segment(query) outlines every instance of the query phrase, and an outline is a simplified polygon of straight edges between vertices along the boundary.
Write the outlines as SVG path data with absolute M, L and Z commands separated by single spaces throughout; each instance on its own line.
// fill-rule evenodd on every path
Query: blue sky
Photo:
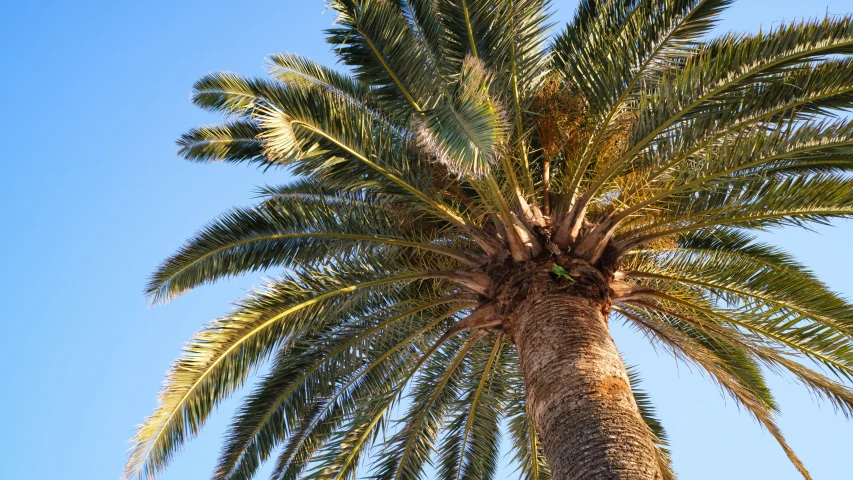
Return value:
M 164 372 L 194 331 L 228 309 L 230 302 L 261 281 L 254 277 L 202 288 L 164 307 L 150 308 L 141 294 L 147 273 L 202 224 L 231 206 L 250 203 L 255 185 L 287 181 L 283 173 L 266 174 L 241 166 L 188 164 L 175 158 L 173 140 L 192 125 L 217 121 L 189 105 L 191 83 L 211 70 L 230 70 L 250 75 L 263 73 L 263 58 L 279 51 L 299 52 L 331 66 L 334 62 L 321 33 L 334 19 L 321 0 L 298 0 L 225 2 L 210 0 L 157 2 L 7 2 L 0 17 L 0 98 L 7 111 L 1 118 L 5 155 L 0 167 L 0 246 L 5 253 L 0 272 L 0 293 L 5 314 L 0 342 L 0 362 L 4 367 L 0 388 L 0 479 L 117 479 L 134 426 L 153 410 Z M 637 335 L 614 325 L 614 336 L 628 363 L 639 365 L 650 393 L 671 436 L 676 469 L 684 479 L 798 479 L 798 475 L 774 441 L 711 384 L 665 356 L 659 356 Z M 786 379 L 771 378 L 784 411 L 779 424 L 817 479 L 853 478 L 849 455 L 853 424 L 814 402 L 806 391 Z M 792 229 L 772 235 L 773 241 L 791 251 L 840 292 L 853 298 L 849 249 L 853 223 L 842 223 L 811 233 Z M 850 0 L 743 0 L 726 14 L 723 28 L 750 31 L 783 20 L 853 11 Z M 219 447 L 219 439 L 237 402 L 226 402 L 197 441 L 191 442 L 162 479 L 208 479 Z M 561 23 L 572 15 L 575 1 L 555 1 Z M 499 478 L 517 478 L 507 469 Z

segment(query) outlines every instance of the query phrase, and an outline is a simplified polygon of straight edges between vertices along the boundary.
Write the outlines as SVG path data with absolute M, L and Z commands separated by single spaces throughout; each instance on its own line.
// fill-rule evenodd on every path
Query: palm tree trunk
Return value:
M 608 330 L 606 308 L 607 299 L 592 299 L 572 293 L 572 289 L 553 290 L 546 286 L 534 295 L 528 295 L 514 308 L 511 332 L 517 346 L 524 378 L 529 411 L 543 446 L 554 480 L 649 480 L 662 478 L 652 437 L 641 416 L 631 391 L 626 369 Z

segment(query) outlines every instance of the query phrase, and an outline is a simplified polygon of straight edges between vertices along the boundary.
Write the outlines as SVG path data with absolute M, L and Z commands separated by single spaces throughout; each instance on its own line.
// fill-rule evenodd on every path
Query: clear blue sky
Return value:
M 263 73 L 263 57 L 283 50 L 301 53 L 327 64 L 334 63 L 320 31 L 334 20 L 320 0 L 241 1 L 173 1 L 165 2 L 5 2 L 0 17 L 0 96 L 4 156 L 0 173 L 0 245 L 4 254 L 0 279 L 3 311 L 0 359 L 3 371 L 0 383 L 0 479 L 118 479 L 135 425 L 153 410 L 163 373 L 195 330 L 228 309 L 230 302 L 261 281 L 250 278 L 200 289 L 164 307 L 149 308 L 141 293 L 147 273 L 198 227 L 232 205 L 250 203 L 254 184 L 284 182 L 284 174 L 265 175 L 242 166 L 187 164 L 175 158 L 173 140 L 190 126 L 216 121 L 189 105 L 191 83 L 208 71 L 226 69 L 250 75 Z M 683 479 L 799 479 L 775 441 L 709 383 L 666 356 L 659 356 L 637 335 L 614 326 L 614 333 L 628 363 L 638 364 L 674 445 L 675 466 Z M 853 424 L 834 414 L 830 406 L 818 406 L 802 388 L 775 376 L 772 380 L 784 412 L 780 425 L 817 480 L 853 479 Z M 841 293 L 853 298 L 853 261 L 849 252 L 853 223 L 811 232 L 787 230 L 772 237 L 812 267 Z M 726 14 L 723 27 L 750 32 L 780 20 L 853 11 L 851 0 L 743 0 Z M 219 447 L 219 439 L 237 402 L 223 406 L 200 438 L 192 442 L 162 479 L 208 479 Z M 555 1 L 561 23 L 572 16 L 575 0 Z M 516 478 L 506 469 L 500 478 Z

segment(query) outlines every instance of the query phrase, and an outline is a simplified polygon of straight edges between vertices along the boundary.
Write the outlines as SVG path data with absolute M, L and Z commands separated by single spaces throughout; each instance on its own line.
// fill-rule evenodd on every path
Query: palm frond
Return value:
M 395 382 L 393 377 L 384 378 L 377 386 L 378 392 L 384 389 L 387 393 L 371 396 L 364 408 L 355 413 L 349 423 L 349 428 L 338 432 L 339 441 L 323 455 L 317 457 L 317 464 L 306 478 L 315 479 L 333 478 L 338 480 L 355 478 L 360 457 L 366 446 L 376 438 L 379 432 L 376 428 L 385 417 L 387 412 L 401 397 L 404 389 L 415 374 L 421 371 L 421 367 L 437 353 L 453 335 L 447 332 L 425 344 L 429 347 L 422 347 L 423 353 L 418 355 L 413 351 L 402 357 L 400 380 Z M 479 338 L 479 334 L 474 334 L 466 345 L 472 345 L 471 340 Z M 392 352 L 386 352 L 386 357 Z
M 442 245 L 434 239 L 413 237 L 401 222 L 394 218 L 380 205 L 372 204 L 370 196 L 337 195 L 337 201 L 323 199 L 318 202 L 306 202 L 304 197 L 291 198 L 277 197 L 252 208 L 235 209 L 207 226 L 158 269 L 150 280 L 147 291 L 155 302 L 168 300 L 199 285 L 216 281 L 222 278 L 275 267 L 291 268 L 322 265 L 330 262 L 330 254 L 339 259 L 355 258 L 361 254 L 372 250 L 394 257 L 397 249 L 417 249 L 458 259 L 467 264 L 475 263 L 466 252 Z M 318 195 L 318 189 L 309 186 L 300 193 L 307 195 Z M 419 258 L 412 255 L 411 260 L 415 261 Z M 350 203 L 360 199 L 363 203 Z
M 472 352 L 470 372 L 463 382 L 456 408 L 458 412 L 446 428 L 446 436 L 439 450 L 440 465 L 438 478 L 454 480 L 490 478 L 495 474 L 499 457 L 500 421 L 509 386 L 502 377 L 505 373 L 505 362 L 501 356 L 509 346 L 504 335 L 498 335 L 492 343 L 491 348 L 482 348 Z
M 523 389 L 516 389 L 507 409 L 508 425 L 508 430 L 511 440 L 511 450 L 514 462 L 518 467 L 522 478 L 526 480 L 548 480 L 552 477 L 534 426 L 528 414 Z
M 627 318 L 654 340 L 664 345 L 677 357 L 698 365 L 702 370 L 710 375 L 713 380 L 741 406 L 747 410 L 778 442 L 788 457 L 805 479 L 810 480 L 811 476 L 788 444 L 775 422 L 772 410 L 768 409 L 766 404 L 748 383 L 744 383 L 740 377 L 735 374 L 735 370 L 726 367 L 724 361 L 703 348 L 679 329 L 672 327 L 671 319 L 666 321 L 666 315 L 661 316 L 647 310 L 639 314 L 634 311 L 627 311 L 620 308 L 618 312 Z
M 496 161 L 499 149 L 507 130 L 501 109 L 489 95 L 489 90 L 492 79 L 479 60 L 469 57 L 463 65 L 459 81 L 451 98 L 446 98 L 434 108 L 425 113 L 417 133 L 419 142 L 424 149 L 430 152 L 452 173 L 462 178 L 479 178 L 485 176 Z
M 709 288 L 709 292 L 732 306 L 748 304 L 757 299 L 784 307 L 803 316 L 822 321 L 848 334 L 853 334 L 853 306 L 831 290 L 804 266 L 800 264 L 790 255 L 769 245 L 756 242 L 755 237 L 737 231 L 722 229 L 715 229 L 683 236 L 675 247 L 651 252 L 637 251 L 637 270 L 654 271 L 660 268 L 666 271 L 695 271 L 697 276 L 690 278 L 707 280 L 704 286 Z M 722 288 L 717 289 L 710 285 L 720 283 Z
M 236 163 L 246 162 L 251 163 L 257 163 L 268 167 L 273 166 L 263 154 L 263 143 L 259 137 L 262 131 L 255 122 L 248 120 L 238 120 L 222 125 L 196 127 L 184 134 L 177 142 L 179 147 L 178 155 L 188 160 L 198 162 L 216 162 L 220 161 Z
M 648 428 L 654 437 L 659 457 L 660 468 L 665 480 L 675 480 L 676 477 L 671 464 L 671 453 L 669 449 L 669 444 L 666 433 L 660 421 L 657 417 L 654 406 L 648 394 L 641 389 L 641 378 L 639 372 L 634 368 L 628 366 L 628 377 L 632 393 L 641 415 Z
M 398 7 L 402 15 L 412 30 L 420 48 L 437 71 L 441 71 L 440 39 L 442 34 L 440 22 L 436 15 L 435 0 L 392 0 Z
M 277 349 L 285 347 L 289 341 L 328 322 L 347 317 L 361 305 L 379 300 L 402 285 L 435 277 L 434 273 L 405 271 L 401 274 L 376 259 L 370 264 L 363 257 L 359 263 L 319 269 L 303 269 L 297 274 L 269 284 L 267 289 L 242 302 L 233 313 L 212 323 L 186 347 L 184 357 L 173 365 L 161 394 L 159 407 L 138 430 L 125 474 L 126 479 L 139 475 L 148 479 L 157 474 L 171 459 L 177 449 L 188 439 L 195 436 L 215 406 L 243 384 L 251 371 Z
M 328 30 L 328 42 L 335 46 L 335 51 L 343 63 L 354 68 L 356 76 L 361 82 L 375 86 L 376 98 L 390 111 L 418 112 L 431 106 L 437 93 L 434 80 L 437 72 L 430 70 L 435 68 L 429 60 L 428 51 L 418 47 L 417 37 L 404 18 L 391 2 L 372 0 L 353 1 L 349 0 L 335 0 L 329 4 L 338 11 L 337 27 Z
M 668 131 L 684 119 L 689 119 L 703 112 L 705 108 L 717 108 L 728 92 L 733 92 L 748 85 L 774 81 L 773 75 L 795 67 L 809 66 L 813 62 L 831 55 L 853 54 L 853 17 L 829 18 L 819 21 L 808 21 L 780 26 L 771 31 L 750 36 L 728 35 L 703 46 L 701 51 L 691 57 L 689 62 L 676 73 L 663 79 L 661 88 L 646 105 L 641 105 L 635 129 L 629 142 L 630 146 L 622 158 L 630 158 L 642 150 L 660 135 Z
M 433 443 L 444 417 L 448 413 L 451 401 L 456 397 L 466 369 L 462 364 L 469 352 L 487 333 L 473 333 L 464 343 L 448 342 L 446 348 L 439 350 L 423 371 L 414 388 L 412 404 L 400 430 L 387 440 L 381 459 L 377 461 L 375 478 L 393 480 L 417 478 L 434 447 Z
M 306 57 L 297 54 L 287 53 L 273 54 L 269 59 L 270 64 L 269 71 L 271 76 L 286 84 L 310 86 L 317 86 L 347 97 L 354 102 L 364 102 L 372 99 L 372 89 L 355 79 L 329 68 L 323 66 Z
M 449 318 L 466 307 L 459 298 L 443 296 L 431 301 L 409 299 L 330 335 L 326 334 L 311 342 L 307 353 L 294 348 L 282 353 L 274 369 L 241 409 L 232 425 L 218 468 L 219 478 L 243 479 L 250 478 L 260 462 L 255 459 L 266 459 L 281 442 L 287 441 L 286 447 L 280 456 L 276 469 L 281 478 L 293 477 L 304 469 L 313 452 L 319 449 L 351 412 L 359 407 L 357 399 L 370 394 L 370 390 L 382 376 L 394 355 L 405 355 L 410 352 L 404 348 L 420 337 L 443 326 Z M 413 295 L 424 295 L 419 289 L 410 289 Z M 316 405 L 316 410 L 306 415 L 305 410 Z

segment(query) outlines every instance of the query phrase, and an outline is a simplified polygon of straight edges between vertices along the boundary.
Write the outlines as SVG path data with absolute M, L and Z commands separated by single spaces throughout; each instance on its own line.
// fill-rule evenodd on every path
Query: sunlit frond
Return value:
M 509 347 L 506 337 L 499 335 L 489 342 L 483 341 L 484 346 L 472 352 L 471 367 L 463 382 L 456 406 L 456 416 L 448 423 L 446 436 L 439 450 L 441 464 L 439 478 L 451 480 L 490 478 L 496 474 L 499 457 L 501 419 L 511 384 L 506 381 L 506 366 L 505 353 Z
M 366 306 L 374 305 L 402 286 L 414 282 L 447 276 L 447 273 L 407 270 L 401 262 L 384 264 L 376 258 L 370 263 L 365 255 L 358 262 L 315 269 L 304 268 L 290 277 L 270 283 L 267 289 L 239 304 L 233 313 L 212 323 L 186 347 L 184 357 L 173 365 L 161 394 L 158 410 L 139 428 L 125 476 L 151 477 L 161 470 L 185 441 L 195 436 L 217 404 L 237 388 L 242 386 L 250 372 L 277 349 L 286 348 L 290 342 L 328 322 L 341 321 Z
M 400 250 L 414 249 L 455 258 L 463 264 L 475 263 L 466 252 L 443 245 L 435 238 L 417 238 L 403 221 L 395 217 L 374 198 L 351 194 L 310 202 L 303 196 L 294 196 L 277 196 L 253 208 L 236 209 L 210 224 L 177 253 L 165 262 L 152 278 L 147 291 L 154 301 L 167 300 L 199 285 L 215 281 L 222 278 L 275 267 L 289 268 L 315 266 L 329 263 L 333 259 L 349 259 L 372 250 L 394 257 Z M 309 187 L 298 193 L 316 196 L 320 189 Z M 410 260 L 417 260 L 418 256 L 410 256 Z
M 640 411 L 642 417 L 655 439 L 659 457 L 659 463 L 665 480 L 674 480 L 676 477 L 671 464 L 671 453 L 669 447 L 669 442 L 664 428 L 656 414 L 654 406 L 649 395 L 641 389 L 641 378 L 639 372 L 635 369 L 629 367 L 628 372 L 631 389 L 635 400 Z

